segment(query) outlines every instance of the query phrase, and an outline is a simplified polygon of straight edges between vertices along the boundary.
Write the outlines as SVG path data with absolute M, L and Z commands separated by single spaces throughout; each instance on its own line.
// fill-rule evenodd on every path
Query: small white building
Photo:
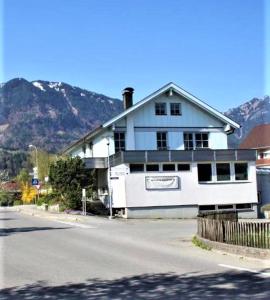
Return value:
M 248 217 L 257 217 L 256 158 L 256 151 L 248 149 L 228 149 L 227 136 L 233 133 L 240 125 L 173 83 L 169 83 L 137 103 L 133 105 L 133 88 L 126 88 L 123 92 L 124 111 L 64 150 L 64 155 L 79 156 L 85 160 L 86 167 L 95 169 L 98 195 L 99 199 L 107 206 L 111 204 L 114 213 L 120 213 L 127 218 L 187 218 L 196 217 L 199 211 L 205 211 L 233 209 L 238 210 L 241 216 Z

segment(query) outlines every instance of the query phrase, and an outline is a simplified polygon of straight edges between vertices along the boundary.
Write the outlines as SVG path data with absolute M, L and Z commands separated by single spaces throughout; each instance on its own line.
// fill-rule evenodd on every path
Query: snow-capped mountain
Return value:
M 5 83 L 0 86 L 0 148 L 15 149 L 27 149 L 29 144 L 34 144 L 40 148 L 54 152 L 58 151 L 68 144 L 112 117 L 117 114 L 122 110 L 122 103 L 120 100 L 111 98 L 104 95 L 93 92 L 61 82 L 54 82 L 38 80 L 30 82 L 22 78 L 15 78 Z
M 261 124 L 270 124 L 270 96 L 266 96 L 262 99 L 255 98 L 235 108 L 229 109 L 225 114 L 232 119 L 237 122 L 243 127 L 235 131 L 235 134 L 229 136 L 229 144 L 231 148 L 237 147 L 250 131 L 254 127 Z

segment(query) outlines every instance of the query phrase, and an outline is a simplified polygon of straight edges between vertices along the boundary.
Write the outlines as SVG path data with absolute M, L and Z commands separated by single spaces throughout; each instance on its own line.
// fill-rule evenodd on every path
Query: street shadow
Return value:
M 14 299 L 27 300 L 47 299 L 54 300 L 73 300 L 126 299 L 142 299 L 146 300 L 151 299 L 209 299 L 270 299 L 269 280 L 261 277 L 257 274 L 240 271 L 238 272 L 229 272 L 210 274 L 187 273 L 182 275 L 178 275 L 174 273 L 154 274 L 145 274 L 112 280 L 91 279 L 83 283 L 69 283 L 57 286 L 53 286 L 41 281 L 23 286 L 19 286 L 3 289 L 0 292 L 2 300 Z
M 0 221 L 6 221 L 13 220 L 17 220 L 14 218 L 0 218 Z
M 24 233 L 36 231 L 56 230 L 68 229 L 72 227 L 16 227 L 14 228 L 1 228 L 0 231 L 0 236 L 7 236 L 18 233 Z

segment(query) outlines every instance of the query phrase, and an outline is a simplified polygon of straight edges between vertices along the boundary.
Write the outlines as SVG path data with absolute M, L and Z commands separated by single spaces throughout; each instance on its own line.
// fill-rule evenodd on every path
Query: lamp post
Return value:
M 111 187 L 111 181 L 109 180 L 111 180 L 110 176 L 111 178 L 110 161 L 109 157 L 110 155 L 110 137 L 107 137 L 107 143 L 108 151 L 107 162 L 108 172 L 107 176 L 108 184 L 108 190 L 109 206 L 110 214 L 109 219 L 112 219 L 113 218 L 112 211 L 112 204 Z
M 36 176 L 37 178 L 35 179 L 38 179 L 38 154 L 37 147 L 34 145 L 31 144 L 27 147 L 32 148 L 36 149 L 35 150 L 35 156 L 36 172 Z M 38 199 L 39 201 L 39 189 L 36 190 L 38 191 L 37 193 L 36 204 Z M 35 171 L 34 173 L 34 178 L 35 176 Z
M 37 147 L 34 145 L 31 144 L 27 147 L 32 148 L 36 149 L 35 150 L 35 160 L 37 175 L 37 180 L 38 178 L 38 154 Z

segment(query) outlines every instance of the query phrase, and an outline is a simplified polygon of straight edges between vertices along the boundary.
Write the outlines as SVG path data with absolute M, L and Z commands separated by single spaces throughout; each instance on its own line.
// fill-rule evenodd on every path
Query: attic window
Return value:
M 166 107 L 166 103 L 162 103 L 158 102 L 156 103 L 155 104 L 155 114 L 158 115 L 165 115 L 167 114 Z
M 181 112 L 181 103 L 170 103 L 170 111 L 171 115 L 176 116 L 183 114 Z

